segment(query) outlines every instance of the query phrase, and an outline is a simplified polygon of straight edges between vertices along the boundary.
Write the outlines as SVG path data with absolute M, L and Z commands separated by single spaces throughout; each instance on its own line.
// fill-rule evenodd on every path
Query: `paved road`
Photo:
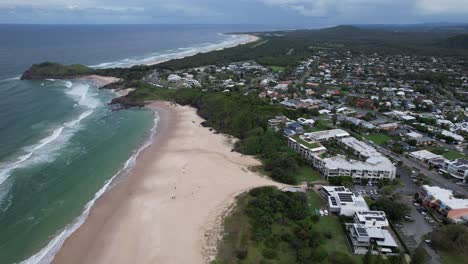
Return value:
M 457 194 L 464 195 L 462 196 L 468 197 L 468 189 L 465 187 L 456 184 L 443 177 L 435 171 L 430 170 L 424 165 L 423 165 L 418 161 L 407 158 L 404 155 L 396 154 L 389 150 L 380 146 L 373 145 L 382 153 L 394 159 L 399 160 L 406 166 L 410 168 L 416 169 L 430 179 L 432 183 L 441 187 L 442 188 L 451 189 Z

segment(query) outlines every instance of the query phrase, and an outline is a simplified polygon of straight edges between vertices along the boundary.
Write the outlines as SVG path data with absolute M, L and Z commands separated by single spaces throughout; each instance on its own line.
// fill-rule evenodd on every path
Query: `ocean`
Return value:
M 108 104 L 117 95 L 110 90 L 98 90 L 92 82 L 61 80 L 23 81 L 18 78 L 32 63 L 51 61 L 67 64 L 79 63 L 98 68 L 115 67 L 126 67 L 151 61 L 165 60 L 233 45 L 244 40 L 245 36 L 224 35 L 223 32 L 266 29 L 264 27 L 184 25 L 0 25 L 0 263 L 49 263 L 66 238 L 83 223 L 95 200 L 104 193 L 114 177 L 131 169 L 139 150 L 149 143 L 152 134 L 157 130 L 157 114 L 145 109 L 134 109 L 122 111 L 112 111 Z

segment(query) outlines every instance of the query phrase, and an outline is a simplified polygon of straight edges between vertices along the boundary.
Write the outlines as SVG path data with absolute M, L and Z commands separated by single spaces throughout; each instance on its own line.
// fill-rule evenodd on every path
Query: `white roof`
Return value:
M 419 151 L 415 151 L 410 153 L 410 155 L 418 159 L 425 160 L 429 160 L 443 157 L 439 155 L 437 155 L 429 151 L 425 150 L 421 150 Z
M 340 141 L 348 147 L 353 149 L 362 155 L 366 157 L 374 157 L 381 156 L 381 154 L 373 147 L 362 141 L 360 141 L 353 137 L 345 137 L 347 138 L 342 138 Z
M 423 189 L 426 190 L 427 193 L 431 195 L 436 199 L 440 201 L 444 204 L 448 206 L 452 209 L 461 209 L 468 208 L 468 199 L 459 199 L 454 197 L 453 195 L 453 191 L 451 190 L 441 188 L 437 186 L 433 186 L 423 185 Z
M 382 156 L 378 157 L 372 157 L 368 159 L 364 162 L 355 160 L 348 160 L 339 156 L 323 159 L 326 167 L 330 169 L 358 170 L 376 170 L 376 169 L 384 171 L 391 171 L 395 170 L 395 167 L 390 160 Z
M 364 224 L 367 226 L 372 227 L 370 226 L 379 227 L 386 227 L 390 224 L 389 223 L 386 217 L 385 212 L 381 211 L 356 211 L 355 216 L 358 220 L 359 222 Z
M 319 113 L 322 114 L 326 114 L 331 113 L 331 111 L 326 109 L 319 110 Z
M 442 130 L 441 134 L 448 137 L 452 137 L 454 139 L 458 141 L 463 141 L 464 139 L 464 137 L 460 135 L 454 133 L 446 130 Z
M 315 120 L 314 119 L 298 118 L 297 121 L 302 124 L 314 124 L 315 122 Z
M 317 132 L 305 133 L 304 136 L 312 139 L 317 141 L 324 140 L 331 138 L 338 137 L 344 137 L 349 136 L 351 135 L 347 132 L 341 129 L 333 129 L 331 130 L 319 131 Z
M 416 118 L 412 116 L 408 115 L 401 115 L 400 118 L 404 120 L 415 120 Z
M 331 194 L 333 193 L 342 191 L 349 192 L 349 189 L 344 186 L 322 186 L 321 188 L 325 190 L 329 193 Z
M 393 237 L 388 230 L 375 227 L 370 227 L 360 224 L 353 224 L 353 228 L 357 230 L 361 229 L 365 233 L 358 233 L 362 236 L 365 236 L 369 238 L 377 240 L 376 241 L 377 245 L 384 247 L 398 247 L 398 245 Z
M 423 136 L 422 134 L 415 132 L 412 132 L 405 134 L 410 137 L 415 139 L 418 138 L 422 138 Z
M 393 237 L 388 230 L 383 229 L 379 230 L 381 231 L 384 238 L 384 240 L 378 240 L 376 241 L 377 245 L 387 247 L 398 247 L 398 245 Z
M 328 201 L 330 208 L 340 208 L 340 215 L 353 216 L 356 211 L 368 211 L 369 209 L 367 204 L 365 200 L 361 195 L 357 194 L 347 191 L 333 191 L 335 192 L 330 192 L 330 196 L 328 197 Z

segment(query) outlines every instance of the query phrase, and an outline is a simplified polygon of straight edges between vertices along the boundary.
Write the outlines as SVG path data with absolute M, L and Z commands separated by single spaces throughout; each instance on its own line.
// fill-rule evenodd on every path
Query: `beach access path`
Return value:
M 111 189 L 97 201 L 85 223 L 67 239 L 62 248 L 55 257 L 53 263 L 79 264 L 90 263 L 111 263 L 116 264 L 143 263 L 206 263 L 214 258 L 216 245 L 222 231 L 221 224 L 223 217 L 234 202 L 237 195 L 250 189 L 261 186 L 281 185 L 248 169 L 261 163 L 254 158 L 232 151 L 234 139 L 201 126 L 202 119 L 196 113 L 196 109 L 186 106 L 181 106 L 166 102 L 155 102 L 147 106 L 158 113 L 160 120 L 152 144 L 140 153 L 134 167 L 128 176 L 118 178 Z

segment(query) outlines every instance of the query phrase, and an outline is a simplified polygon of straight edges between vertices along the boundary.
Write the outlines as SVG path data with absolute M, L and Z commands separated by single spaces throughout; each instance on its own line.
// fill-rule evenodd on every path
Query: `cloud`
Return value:
M 454 22 L 468 21 L 468 0 L 0 0 L 0 23 L 82 23 L 172 23 L 259 24 L 279 24 L 306 25 L 312 27 L 329 26 L 340 24 L 397 23 L 437 22 L 441 21 Z
M 417 0 L 416 6 L 419 11 L 424 14 L 436 15 L 445 14 L 464 14 L 468 16 L 468 0 Z
M 435 15 L 454 14 L 466 14 L 468 17 L 468 0 L 382 0 L 257 0 L 269 6 L 276 6 L 297 12 L 299 15 L 314 17 L 321 17 L 336 14 L 349 14 L 353 12 L 357 15 L 360 15 L 359 10 L 366 11 L 373 10 L 378 13 L 385 14 L 390 11 L 387 8 L 391 9 L 400 7 L 402 10 L 408 8 L 416 14 L 431 14 Z M 361 14 L 365 14 L 365 12 L 361 12 Z

